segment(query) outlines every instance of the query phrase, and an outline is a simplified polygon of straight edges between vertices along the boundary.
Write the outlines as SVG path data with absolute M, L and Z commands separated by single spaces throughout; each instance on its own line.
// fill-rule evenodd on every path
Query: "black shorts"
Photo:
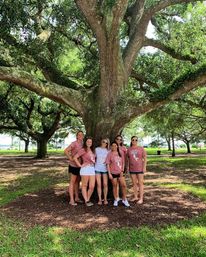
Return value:
M 72 174 L 77 176 L 80 175 L 80 167 L 74 167 L 69 165 L 68 170 L 69 173 L 73 173 Z
M 130 171 L 130 174 L 136 174 L 136 175 L 140 174 L 144 174 L 144 172 L 142 171 Z
M 120 174 L 111 174 L 113 178 L 120 178 Z

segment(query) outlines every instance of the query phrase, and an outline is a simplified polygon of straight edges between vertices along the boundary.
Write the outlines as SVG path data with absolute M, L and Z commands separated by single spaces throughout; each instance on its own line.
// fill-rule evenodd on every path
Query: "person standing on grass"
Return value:
M 79 201 L 80 204 L 81 200 L 79 198 L 79 183 L 81 178 L 80 177 L 80 169 L 77 165 L 73 158 L 76 153 L 82 148 L 84 135 L 82 131 L 78 131 L 76 134 L 76 141 L 72 142 L 64 151 L 65 155 L 68 157 L 69 161 L 69 166 L 68 170 L 71 174 L 70 178 L 69 191 L 70 200 L 69 204 L 73 206 L 76 206 Z
M 131 143 L 129 149 L 128 147 L 127 156 L 127 163 L 126 165 L 131 177 L 133 186 L 134 193 L 134 197 L 131 201 L 137 201 L 138 204 L 142 204 L 143 202 L 144 188 L 144 174 L 146 171 L 147 157 L 146 152 L 143 147 L 139 146 L 138 145 L 138 138 L 134 135 L 131 139 Z M 139 200 L 138 197 L 138 186 L 139 188 Z
M 98 205 L 102 205 L 102 179 L 103 181 L 103 185 L 104 201 L 104 205 L 107 205 L 108 203 L 107 199 L 108 189 L 108 175 L 106 163 L 106 158 L 109 151 L 109 139 L 102 139 L 101 141 L 101 145 L 95 149 L 96 160 L 95 167 L 95 172 L 97 185 L 98 199 Z
M 123 175 L 124 169 L 124 156 L 122 156 L 119 150 L 118 144 L 115 142 L 114 141 L 111 145 L 111 150 L 108 154 L 106 160 L 107 167 L 109 178 L 111 179 L 113 188 L 114 203 L 113 206 L 117 207 L 118 205 L 117 183 L 119 182 L 122 192 L 122 202 L 124 205 L 124 206 L 128 207 L 130 206 L 128 201 L 126 197 L 126 192 L 127 188 L 126 187 L 126 183 L 125 179 Z
M 75 156 L 73 158 L 77 166 L 80 167 L 80 173 L 82 185 L 82 193 L 86 206 L 92 206 L 93 204 L 90 200 L 92 194 L 94 190 L 95 182 L 95 171 L 94 167 L 95 161 L 95 156 L 93 148 L 93 141 L 91 137 L 88 137 L 84 139 L 83 148 L 79 150 Z M 82 164 L 79 160 L 80 157 L 82 160 Z

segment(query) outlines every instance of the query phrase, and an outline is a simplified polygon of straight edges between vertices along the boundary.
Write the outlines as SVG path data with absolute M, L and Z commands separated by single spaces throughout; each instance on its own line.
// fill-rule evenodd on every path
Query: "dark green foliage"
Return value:
M 199 68 L 194 71 L 189 71 L 179 77 L 175 79 L 173 83 L 169 86 L 164 86 L 156 90 L 155 90 L 149 94 L 150 96 L 150 100 L 154 102 L 157 101 L 164 100 L 168 99 L 170 95 L 177 91 L 179 89 L 184 86 L 184 83 L 188 80 L 192 80 L 196 78 L 198 76 L 205 74 L 206 70 L 206 63 Z

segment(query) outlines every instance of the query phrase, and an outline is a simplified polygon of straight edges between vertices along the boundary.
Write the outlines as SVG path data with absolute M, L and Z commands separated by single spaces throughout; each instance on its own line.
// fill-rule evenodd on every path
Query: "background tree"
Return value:
M 141 119 L 143 131 L 150 133 L 158 133 L 161 137 L 166 139 L 168 144 L 173 134 L 177 140 L 182 140 L 186 145 L 187 149 L 187 153 L 191 153 L 190 143 L 196 143 L 204 138 L 206 130 L 206 115 L 205 101 L 206 97 L 205 92 L 205 88 L 201 88 L 203 89 L 194 90 L 190 93 L 186 95 L 179 100 L 153 111 L 146 115 Z M 169 143 L 168 147 L 169 149 Z
M 0 130 L 4 132 L 13 131 L 13 136 L 14 134 L 24 140 L 25 140 L 29 137 L 36 141 L 37 145 L 37 158 L 44 158 L 47 153 L 47 144 L 56 131 L 61 127 L 68 127 L 72 125 L 72 116 L 76 116 L 76 114 L 70 110 L 54 102 L 49 99 L 43 98 L 37 95 L 26 90 L 20 90 L 18 87 L 10 85 L 9 87 L 4 84 L 4 92 L 1 92 L 2 105 L 0 117 Z
M 184 0 L 111 0 L 67 0 L 57 1 L 38 0 L 32 1 L 9 0 L 0 2 L 0 48 L 2 53 L 0 63 L 0 79 L 14 83 L 73 108 L 83 119 L 87 134 L 94 136 L 98 141 L 101 136 L 108 136 L 112 138 L 121 131 L 124 126 L 134 118 L 159 107 L 175 99 L 196 87 L 205 85 L 206 79 L 206 67 L 204 63 L 205 47 L 205 15 L 206 7 L 204 1 Z M 146 33 L 150 22 L 154 27 L 154 36 L 149 38 Z M 154 53 L 149 53 L 144 49 L 149 46 L 159 49 Z M 72 65 L 74 61 L 76 65 Z

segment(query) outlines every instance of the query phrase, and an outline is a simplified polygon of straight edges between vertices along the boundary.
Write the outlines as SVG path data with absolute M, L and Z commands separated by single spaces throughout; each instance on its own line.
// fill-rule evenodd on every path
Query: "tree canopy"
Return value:
M 11 82 L 21 86 L 73 108 L 83 119 L 87 133 L 98 139 L 102 136 L 114 137 L 126 124 L 136 117 L 161 106 L 175 99 L 199 86 L 204 86 L 206 81 L 206 66 L 204 59 L 206 48 L 205 44 L 206 30 L 205 14 L 206 8 L 204 1 L 184 0 L 92 0 L 61 0 L 57 1 L 3 0 L 0 4 L 0 80 Z M 148 29 L 153 26 L 153 35 L 148 36 Z M 157 50 L 152 52 L 147 50 L 149 46 Z

